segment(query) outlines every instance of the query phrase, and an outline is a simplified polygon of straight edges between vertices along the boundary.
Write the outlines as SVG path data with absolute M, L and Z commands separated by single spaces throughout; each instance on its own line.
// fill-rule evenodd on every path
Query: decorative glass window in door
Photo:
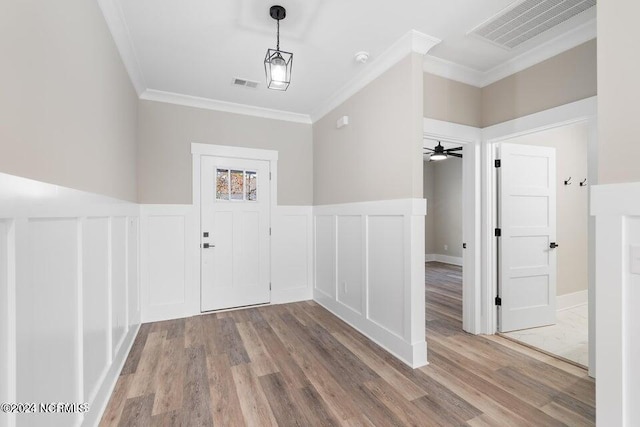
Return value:
M 217 169 L 216 180 L 216 199 L 221 200 L 229 200 L 229 169 Z
M 216 200 L 247 201 L 257 201 L 257 172 L 254 171 L 218 168 L 216 171 Z
M 246 181 L 246 200 L 251 201 L 257 201 L 257 173 L 252 171 L 245 171 Z

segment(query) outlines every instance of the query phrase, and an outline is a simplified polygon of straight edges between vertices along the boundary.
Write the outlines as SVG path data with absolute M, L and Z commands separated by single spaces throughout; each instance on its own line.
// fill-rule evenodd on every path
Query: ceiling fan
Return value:
M 438 145 L 433 149 L 425 147 L 424 148 L 429 151 L 424 154 L 432 153 L 430 155 L 429 161 L 438 161 L 447 159 L 450 156 L 461 158 L 463 157 L 462 153 L 458 153 L 455 151 L 461 151 L 464 147 L 456 147 L 448 149 L 444 149 L 439 140 Z

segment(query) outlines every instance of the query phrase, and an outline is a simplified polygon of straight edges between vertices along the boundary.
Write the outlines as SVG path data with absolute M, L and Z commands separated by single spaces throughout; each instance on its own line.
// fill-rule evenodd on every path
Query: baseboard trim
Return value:
M 459 266 L 463 266 L 463 257 L 455 257 L 446 255 L 436 254 L 425 254 L 425 262 L 435 262 L 433 261 Z
M 557 296 L 556 301 L 556 307 L 557 311 L 567 310 L 568 309 L 588 304 L 588 290 L 580 291 L 568 294 Z

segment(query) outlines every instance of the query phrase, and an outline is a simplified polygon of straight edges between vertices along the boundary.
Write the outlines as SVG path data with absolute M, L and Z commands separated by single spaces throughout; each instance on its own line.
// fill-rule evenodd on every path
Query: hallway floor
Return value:
M 588 366 L 588 305 L 581 305 L 581 306 L 559 311 L 557 317 L 557 322 L 555 325 L 510 332 L 503 334 L 508 337 L 547 352 L 567 359 L 586 367 Z
M 101 425 L 224 426 L 340 426 L 438 426 L 593 425 L 595 417 L 594 381 L 582 369 L 499 337 L 473 336 L 461 331 L 461 281 L 459 268 L 431 262 L 426 275 L 428 366 L 412 370 L 313 301 L 247 309 L 142 325 L 104 414 Z

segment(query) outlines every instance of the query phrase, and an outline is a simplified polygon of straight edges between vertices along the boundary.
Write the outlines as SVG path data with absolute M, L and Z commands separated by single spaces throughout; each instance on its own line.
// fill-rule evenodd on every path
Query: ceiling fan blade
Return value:
M 463 150 L 463 147 L 454 147 L 456 148 L 451 148 L 444 150 L 447 151 L 458 151 Z
M 449 157 L 450 156 L 461 158 L 463 157 L 463 155 L 459 153 L 448 153 Z
M 426 147 L 422 147 L 426 150 L 430 150 L 428 151 L 434 152 L 434 150 L 430 148 Z

